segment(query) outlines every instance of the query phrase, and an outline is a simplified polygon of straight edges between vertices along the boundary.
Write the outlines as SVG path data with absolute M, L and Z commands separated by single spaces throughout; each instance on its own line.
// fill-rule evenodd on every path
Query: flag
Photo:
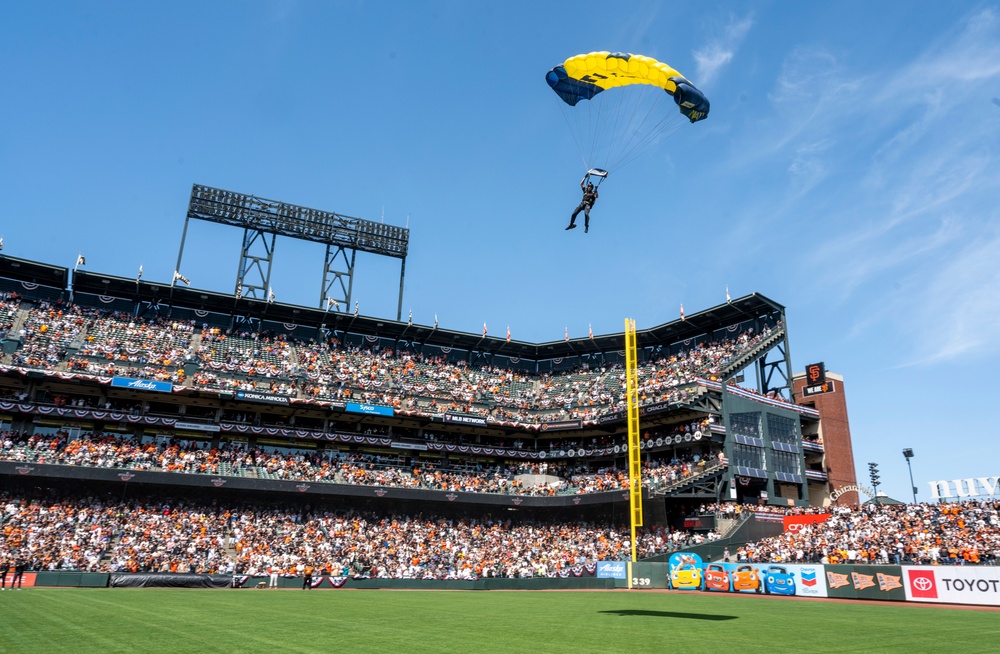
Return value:
M 483 336 L 485 337 L 487 334 L 488 333 L 487 326 L 486 322 L 484 320 L 483 331 Z
M 76 264 L 77 266 L 86 265 L 86 261 L 84 256 L 82 254 L 78 255 L 77 263 Z
M 242 298 L 243 290 L 242 282 L 240 281 L 239 280 L 236 290 L 236 298 L 237 300 Z
M 509 325 L 507 327 L 506 341 L 509 342 L 511 341 L 511 333 Z
M 726 286 L 726 299 L 727 303 L 731 302 L 731 298 L 728 286 Z
M 436 313 L 434 316 L 434 328 L 436 329 L 438 326 L 438 317 Z
M 143 272 L 143 268 L 142 264 L 140 264 L 137 276 L 137 282 L 142 279 Z
M 327 310 L 329 310 L 332 306 L 339 310 L 339 302 L 331 297 L 327 297 L 326 300 Z
M 275 295 L 273 291 L 273 289 L 269 284 L 268 303 L 273 303 L 275 300 Z
M 588 335 L 591 340 L 593 340 L 593 336 L 592 325 L 588 325 Z
M 0 237 L 0 251 L 2 251 L 3 247 L 3 239 L 4 238 Z
M 682 321 L 685 320 L 685 316 L 683 304 L 681 302 L 680 307 L 680 318 Z
M 565 341 L 569 342 L 568 327 L 569 326 L 566 326 L 565 331 Z
M 412 325 L 413 322 L 412 309 L 410 309 L 409 314 L 408 321 L 408 325 Z
M 184 283 L 190 287 L 190 280 L 181 274 L 176 269 L 173 277 L 173 281 L 180 281 Z
M 357 300 L 355 303 L 354 312 L 354 316 L 358 316 L 359 314 L 359 303 Z

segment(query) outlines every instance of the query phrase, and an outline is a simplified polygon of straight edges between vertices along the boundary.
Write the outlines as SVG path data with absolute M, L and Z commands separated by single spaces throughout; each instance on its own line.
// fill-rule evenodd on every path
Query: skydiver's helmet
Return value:
M 586 190 L 588 191 L 592 191 L 594 188 L 594 186 L 592 182 L 588 182 L 586 186 Z

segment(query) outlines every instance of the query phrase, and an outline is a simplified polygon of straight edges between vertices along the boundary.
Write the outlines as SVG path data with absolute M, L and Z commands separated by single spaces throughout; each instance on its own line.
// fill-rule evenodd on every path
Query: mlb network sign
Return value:
M 172 390 L 172 384 L 168 382 L 119 377 L 113 377 L 111 386 L 116 387 L 129 388 L 134 390 L 138 390 L 170 393 Z

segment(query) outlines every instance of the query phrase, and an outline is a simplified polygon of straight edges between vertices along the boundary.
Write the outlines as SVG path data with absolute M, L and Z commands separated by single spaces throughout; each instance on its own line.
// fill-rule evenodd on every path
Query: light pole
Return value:
M 913 503 L 916 504 L 917 502 L 916 496 L 917 492 L 917 488 L 914 484 L 913 480 L 911 460 L 914 455 L 914 451 L 910 448 L 903 449 L 903 454 L 906 460 L 908 466 L 912 492 L 913 496 Z
M 880 504 L 878 496 L 878 489 L 880 477 L 879 475 L 878 464 L 874 462 L 868 463 L 870 475 L 870 480 L 873 486 L 874 498 L 873 498 L 876 505 Z

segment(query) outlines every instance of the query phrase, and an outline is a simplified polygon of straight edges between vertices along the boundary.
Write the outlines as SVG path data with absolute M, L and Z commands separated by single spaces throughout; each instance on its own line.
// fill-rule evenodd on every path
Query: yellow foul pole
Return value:
M 625 319 L 626 384 L 627 402 L 628 448 L 631 527 L 631 562 L 637 561 L 636 528 L 643 525 L 642 509 L 641 454 L 639 436 L 639 417 L 638 392 L 636 335 L 634 319 Z

